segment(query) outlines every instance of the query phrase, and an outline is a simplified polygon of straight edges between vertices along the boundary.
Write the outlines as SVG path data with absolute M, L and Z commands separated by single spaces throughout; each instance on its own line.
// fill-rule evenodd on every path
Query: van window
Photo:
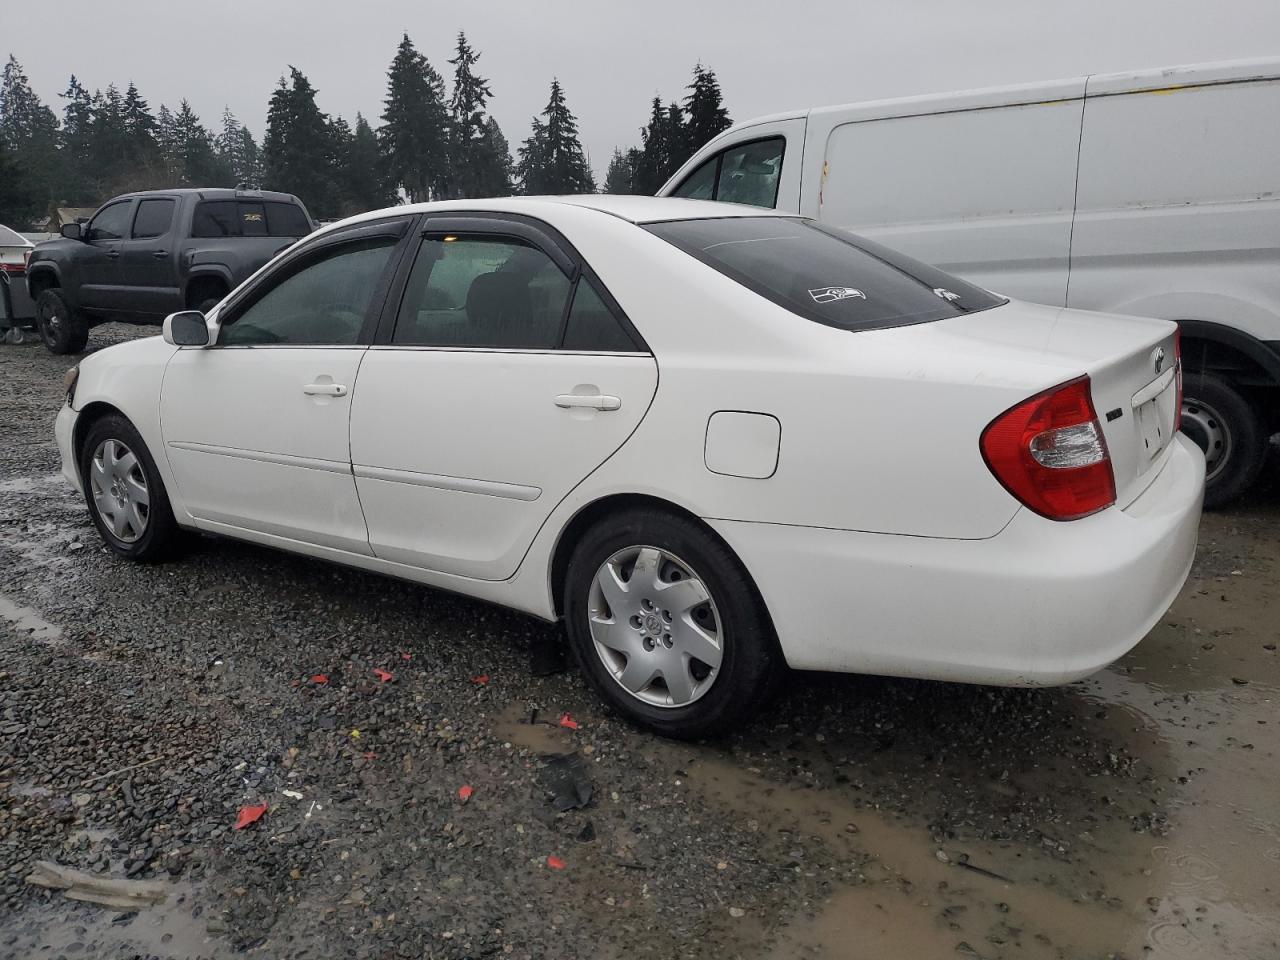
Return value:
M 720 152 L 695 169 L 673 192 L 672 196 L 696 199 L 716 200 L 772 208 L 776 206 L 785 148 L 785 137 L 773 137 L 734 145 Z
M 763 297 L 809 320 L 846 330 L 858 331 L 940 320 L 1001 305 L 1007 301 L 955 277 L 863 239 L 798 217 L 732 217 L 652 223 L 644 228 Z

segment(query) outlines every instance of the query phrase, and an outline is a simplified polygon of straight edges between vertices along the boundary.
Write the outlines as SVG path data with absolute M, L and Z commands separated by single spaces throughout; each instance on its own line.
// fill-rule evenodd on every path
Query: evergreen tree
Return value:
M 166 183 L 173 186 L 180 180 L 182 165 L 179 149 L 179 139 L 174 115 L 166 105 L 162 104 L 157 112 L 156 125 L 156 139 L 161 159 L 161 163 Z
M 515 191 L 515 171 L 508 142 L 495 119 L 491 116 L 486 118 L 484 138 L 480 153 L 484 160 L 481 165 L 482 176 L 476 184 L 477 196 L 490 197 L 511 196 Z
M 388 183 L 384 162 L 375 133 L 362 115 L 358 112 L 352 135 L 348 142 L 344 165 L 343 190 L 347 208 L 344 212 L 348 215 L 393 205 L 396 201 L 395 191 Z
M 187 101 L 183 99 L 177 114 L 173 116 L 173 158 L 176 162 L 176 181 L 185 186 L 234 186 L 233 175 L 229 165 L 222 161 L 215 151 L 214 139 L 210 132 L 199 120 Z
M 505 147 L 500 151 L 497 143 L 491 136 L 486 106 L 492 95 L 487 81 L 476 75 L 473 68 L 479 57 L 460 30 L 457 41 L 456 56 L 448 62 L 455 66 L 453 95 L 450 103 L 452 138 L 450 168 L 453 173 L 450 185 L 450 197 L 478 197 L 495 195 L 495 191 L 509 192 L 509 176 L 510 156 Z
M 104 93 L 96 91 L 91 104 L 92 112 L 89 152 L 96 175 L 95 191 L 99 202 L 109 198 L 115 191 L 118 184 L 129 177 L 132 168 L 131 141 L 125 126 L 125 114 L 124 98 L 112 83 Z
M 389 175 L 395 184 L 404 188 L 412 201 L 425 201 L 445 194 L 449 170 L 450 124 L 443 79 L 417 50 L 405 33 L 388 71 L 388 90 L 382 115 L 383 125 L 378 132 Z
M 262 182 L 262 170 L 258 147 L 250 131 L 240 123 L 228 107 L 224 107 L 222 118 L 222 132 L 215 138 L 214 146 L 219 162 L 234 184 L 256 187 Z
M 523 192 L 527 194 L 572 194 L 596 192 L 596 186 L 579 139 L 576 119 L 568 108 L 559 79 L 553 79 L 549 102 L 541 115 L 546 121 L 533 117 L 531 135 L 520 149 L 520 160 L 517 166 Z
M 0 223 L 21 230 L 33 219 L 40 215 L 41 210 L 33 201 L 33 197 L 22 168 L 4 140 L 0 138 Z
M 663 178 L 663 183 L 692 155 L 693 149 L 690 143 L 690 132 L 686 123 L 684 112 L 677 103 L 672 102 L 668 106 L 666 113 L 665 138 L 667 146 L 667 164 Z
M 291 193 L 300 197 L 314 217 L 332 216 L 338 206 L 337 189 L 325 159 L 332 157 L 331 132 L 328 120 L 315 103 L 315 89 L 297 68 L 290 66 L 290 78 L 288 82 L 282 77 L 269 102 L 267 129 L 262 151 L 265 188 Z
M 606 175 L 603 192 L 607 194 L 624 195 L 633 193 L 634 162 L 639 152 L 633 148 L 627 154 L 623 154 L 620 148 L 615 148 Z
M 23 221 L 39 215 L 53 205 L 54 191 L 58 178 L 57 162 L 58 122 L 55 113 L 39 100 L 19 62 L 11 54 L 0 76 L 0 141 L 7 149 L 10 161 L 23 171 L 20 193 L 11 188 L 7 192 L 16 193 L 21 199 L 7 201 L 17 208 Z
M 642 145 L 633 181 L 633 189 L 636 194 L 653 195 L 666 182 L 665 172 L 671 164 L 671 149 L 668 141 L 669 117 L 659 97 L 655 96 L 651 103 L 651 112 L 648 124 L 641 131 Z
M 97 161 L 91 152 L 93 123 L 93 98 L 73 74 L 66 90 L 60 97 L 65 100 L 62 126 L 59 137 L 60 183 L 57 192 L 57 199 L 70 205 L 89 205 L 100 198 L 95 185 Z
M 728 112 L 723 106 L 721 90 L 714 72 L 698 63 L 694 69 L 693 81 L 686 89 L 690 91 L 685 101 L 685 109 L 688 119 L 688 147 L 691 154 L 732 125 Z
M 160 164 L 160 152 L 156 136 L 157 132 L 157 121 L 151 114 L 148 103 L 140 94 L 135 84 L 131 80 L 124 96 L 122 117 L 128 141 L 128 156 L 134 165 L 154 173 Z

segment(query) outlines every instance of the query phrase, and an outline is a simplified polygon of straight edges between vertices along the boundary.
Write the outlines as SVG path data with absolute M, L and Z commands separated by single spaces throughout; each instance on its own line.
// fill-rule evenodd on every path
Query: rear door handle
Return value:
M 556 406 L 567 409 L 576 408 L 586 408 L 604 411 L 615 411 L 621 408 L 621 399 L 615 396 L 601 395 L 590 395 L 562 394 L 555 398 Z
M 118 251 L 114 250 L 110 250 L 105 253 L 105 257 L 112 259 L 117 259 L 120 255 Z
M 303 386 L 303 393 L 307 395 L 341 397 L 347 395 L 348 389 L 345 385 L 330 383 L 311 383 Z
M 152 257 L 158 260 L 167 258 L 167 251 L 163 250 L 157 250 L 152 252 Z

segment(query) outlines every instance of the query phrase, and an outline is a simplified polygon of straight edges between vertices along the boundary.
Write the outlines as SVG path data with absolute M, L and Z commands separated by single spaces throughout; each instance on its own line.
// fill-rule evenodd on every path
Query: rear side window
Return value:
M 171 199 L 145 199 L 140 202 L 135 216 L 132 233 L 132 239 L 147 239 L 161 237 L 168 233 L 175 207 L 175 201 Z
M 695 169 L 673 192 L 673 196 L 695 199 L 715 200 L 772 208 L 776 206 L 785 148 L 785 137 L 773 137 L 734 145 L 722 151 Z
M 825 325 L 852 331 L 884 328 L 944 319 L 1004 304 L 1005 300 L 958 278 L 866 240 L 800 218 L 746 217 L 652 223 L 645 228 L 763 297 L 803 317 Z
M 563 343 L 563 348 L 567 350 L 597 352 L 630 352 L 638 349 L 613 312 L 606 304 L 594 285 L 585 275 L 578 281 L 567 320 Z
M 276 201 L 228 201 L 205 201 L 198 204 L 193 216 L 192 236 L 199 238 L 248 236 L 259 237 L 301 238 L 311 232 L 311 227 L 301 208 L 295 204 Z

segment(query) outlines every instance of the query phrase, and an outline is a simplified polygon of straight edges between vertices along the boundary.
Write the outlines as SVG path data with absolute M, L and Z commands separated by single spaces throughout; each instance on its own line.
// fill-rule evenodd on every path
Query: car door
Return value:
M 357 373 L 411 219 L 402 217 L 339 231 L 293 253 L 220 310 L 216 342 L 210 347 L 180 349 L 168 363 L 162 388 L 161 417 L 166 451 L 183 500 L 191 514 L 207 528 L 247 531 L 365 555 L 371 552 L 350 465 L 349 420 Z
M 511 216 L 428 217 L 413 256 L 407 258 L 375 344 L 361 368 L 353 403 L 351 433 L 353 472 L 376 557 L 471 578 L 495 580 L 511 577 L 549 512 L 580 482 L 625 442 L 646 412 L 657 385 L 656 363 L 606 290 L 562 238 L 537 221 Z
M 97 212 L 81 234 L 85 245 L 79 252 L 76 267 L 79 272 L 81 306 L 92 310 L 111 311 L 121 309 L 126 288 L 122 278 L 120 244 L 129 233 L 135 202 L 131 197 L 107 204 Z
M 121 241 L 119 245 L 122 280 L 126 288 L 122 295 L 127 312 L 159 318 L 182 307 L 181 291 L 177 283 L 176 240 L 173 235 L 177 202 L 175 198 L 145 197 L 138 202 L 128 239 Z

